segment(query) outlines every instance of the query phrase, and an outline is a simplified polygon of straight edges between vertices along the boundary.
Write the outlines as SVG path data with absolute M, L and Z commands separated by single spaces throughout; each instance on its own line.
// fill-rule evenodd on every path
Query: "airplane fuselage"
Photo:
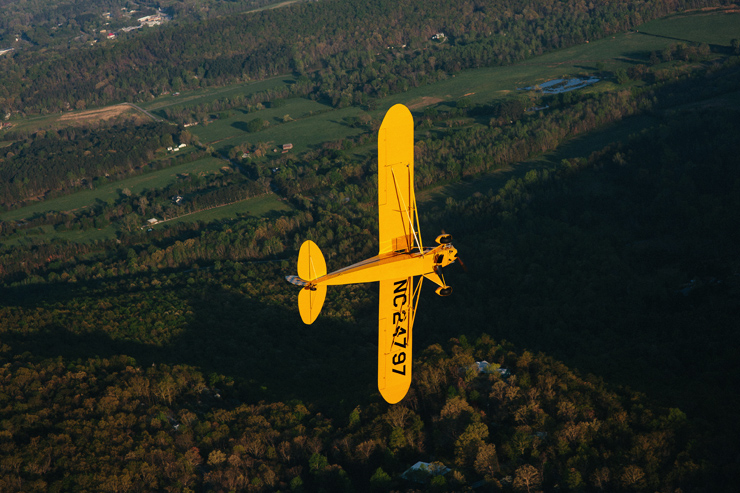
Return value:
M 455 261 L 457 250 L 450 244 L 445 244 L 432 247 L 423 248 L 423 253 L 416 249 L 410 252 L 391 252 L 375 256 L 309 281 L 313 285 L 341 285 L 374 282 L 378 281 L 423 275 L 436 275 L 435 268 L 445 266 Z

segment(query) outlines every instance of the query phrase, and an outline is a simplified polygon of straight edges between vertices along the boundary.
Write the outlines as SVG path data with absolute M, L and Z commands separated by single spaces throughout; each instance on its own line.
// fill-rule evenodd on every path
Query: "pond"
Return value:
M 545 94 L 551 95 L 554 94 L 558 94 L 582 88 L 595 83 L 601 79 L 594 77 L 589 77 L 587 78 L 579 78 L 567 79 L 563 78 L 551 80 L 538 85 L 522 88 L 519 90 L 538 90 Z

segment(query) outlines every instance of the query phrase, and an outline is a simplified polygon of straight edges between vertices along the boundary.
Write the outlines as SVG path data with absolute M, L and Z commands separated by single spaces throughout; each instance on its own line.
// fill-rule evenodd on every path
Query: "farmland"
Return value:
M 368 130 L 350 123 L 364 115 L 377 121 L 391 105 L 403 102 L 418 114 L 432 107 L 444 112 L 454 108 L 458 100 L 465 98 L 472 104 L 482 104 L 509 99 L 524 98 L 536 105 L 538 94 L 520 89 L 560 77 L 596 76 L 604 80 L 580 90 L 585 93 L 611 91 L 619 87 L 611 74 L 639 63 L 647 64 L 651 53 L 661 51 L 681 40 L 729 45 L 740 17 L 738 13 L 702 13 L 694 15 L 678 15 L 644 24 L 640 29 L 535 57 L 507 67 L 494 67 L 463 71 L 438 82 L 379 100 L 373 108 L 351 107 L 336 109 L 322 102 L 300 97 L 288 98 L 279 105 L 267 104 L 257 111 L 237 107 L 212 115 L 210 121 L 190 128 L 202 148 L 211 148 L 216 156 L 98 186 L 94 189 L 35 203 L 0 215 L 3 220 L 17 220 L 53 211 L 76 211 L 98 202 L 113 203 L 124 188 L 135 194 L 165 187 L 177 182 L 179 176 L 191 174 L 205 176 L 234 165 L 221 159 L 234 147 L 263 145 L 270 149 L 292 142 L 291 156 L 300 156 L 303 152 L 319 148 L 324 142 L 356 137 Z M 162 117 L 164 109 L 175 106 L 185 108 L 239 96 L 246 96 L 283 89 L 297 82 L 294 77 L 288 76 L 230 86 L 162 96 L 140 106 Z M 584 136 L 571 146 L 581 153 L 599 148 L 610 140 L 626 138 L 630 133 L 630 120 L 620 124 L 615 132 L 608 129 L 596 134 Z M 569 152 L 559 151 L 551 159 L 528 161 L 516 170 L 500 171 L 472 187 L 482 192 L 501 185 L 511 176 L 523 175 L 528 169 L 556 161 Z M 49 128 L 60 123 L 98 117 L 107 109 L 41 118 L 37 117 L 23 123 L 24 128 Z M 189 220 L 214 219 L 231 215 L 231 209 L 214 209 L 207 213 L 188 215 Z M 374 147 L 371 143 L 353 147 L 352 153 L 358 157 L 372 153 Z M 266 123 L 259 132 L 249 132 L 246 125 L 255 118 Z M 265 157 L 249 159 L 257 165 L 267 166 L 275 154 L 268 152 Z M 428 193 L 420 193 L 420 200 L 443 193 L 438 186 Z M 268 200 L 255 210 L 271 205 L 280 211 L 283 204 Z M 659 67 L 670 67 L 678 62 L 664 62 Z M 471 184 L 467 183 L 459 190 L 469 190 Z M 644 128 L 644 124 L 637 124 L 634 131 Z M 632 80 L 631 87 L 644 83 Z M 108 237 L 115 230 L 106 228 Z

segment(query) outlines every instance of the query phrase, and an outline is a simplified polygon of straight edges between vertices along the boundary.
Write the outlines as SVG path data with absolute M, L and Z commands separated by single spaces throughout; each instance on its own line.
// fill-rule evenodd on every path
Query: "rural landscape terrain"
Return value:
M 307 1 L 239 0 L 48 0 L 0 1 L 0 386 L 0 491 L 497 491 L 734 492 L 740 482 L 740 258 L 740 6 L 721 1 L 531 2 L 488 0 Z M 295 272 L 299 247 L 308 238 L 322 247 L 330 271 L 377 254 L 377 133 L 385 112 L 398 102 L 410 108 L 415 122 L 415 186 L 424 243 L 449 232 L 466 267 L 451 266 L 444 271 L 454 294 L 443 298 L 423 289 L 414 326 L 414 371 L 409 395 L 396 406 L 385 403 L 377 390 L 378 292 L 377 284 L 331 287 L 321 316 L 311 327 L 300 322 L 296 288 L 283 279 Z

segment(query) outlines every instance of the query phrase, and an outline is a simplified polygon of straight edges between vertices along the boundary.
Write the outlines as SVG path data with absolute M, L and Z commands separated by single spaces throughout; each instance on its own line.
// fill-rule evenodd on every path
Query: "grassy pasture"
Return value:
M 258 81 L 237 84 L 224 87 L 214 88 L 207 88 L 190 91 L 178 95 L 170 94 L 158 97 L 152 101 L 139 104 L 142 108 L 152 111 L 163 109 L 167 107 L 180 105 L 185 106 L 195 105 L 212 102 L 218 99 L 243 95 L 248 96 L 264 91 L 269 90 L 281 89 L 287 86 L 294 84 L 297 80 L 291 75 L 286 75 Z
M 346 118 L 358 116 L 364 112 L 359 108 L 351 107 L 334 110 L 320 103 L 301 99 L 290 99 L 280 108 L 262 110 L 244 115 L 217 121 L 195 132 L 202 141 L 206 141 L 219 151 L 224 153 L 234 146 L 246 143 L 268 142 L 276 146 L 291 142 L 294 146 L 292 153 L 300 153 L 315 147 L 324 142 L 361 134 L 364 130 L 350 127 L 345 121 Z M 253 133 L 238 129 L 254 118 L 262 118 L 271 122 L 270 126 L 259 132 Z M 296 120 L 290 122 L 277 124 L 286 113 Z M 306 112 L 300 117 L 302 111 L 324 111 L 309 117 Z M 216 140 L 208 140 L 219 136 L 223 138 Z
M 291 207 L 284 201 L 274 194 L 270 193 L 262 196 L 249 199 L 232 204 L 195 213 L 180 217 L 154 226 L 154 228 L 162 227 L 168 224 L 173 224 L 185 222 L 195 222 L 200 221 L 207 222 L 221 220 L 235 219 L 240 216 L 247 216 L 260 217 L 267 216 L 274 213 L 279 213 L 291 210 Z
M 212 144 L 248 133 L 246 129 L 247 123 L 258 118 L 269 122 L 270 124 L 263 132 L 279 125 L 284 125 L 283 116 L 288 115 L 295 120 L 306 118 L 313 114 L 333 110 L 329 106 L 304 98 L 290 98 L 282 106 L 275 108 L 267 108 L 257 111 L 249 112 L 239 109 L 231 110 L 232 115 L 228 118 L 215 120 L 207 125 L 200 125 L 191 128 L 191 132 L 198 136 L 203 144 Z M 262 131 L 251 135 L 257 136 Z
M 51 211 L 70 211 L 86 207 L 99 201 L 112 202 L 119 197 L 121 190 L 127 188 L 134 194 L 138 194 L 147 189 L 153 189 L 162 188 L 176 181 L 178 174 L 193 173 L 214 173 L 227 164 L 225 161 L 211 157 L 207 157 L 199 160 L 136 176 L 102 185 L 92 190 L 86 190 L 29 205 L 20 209 L 0 213 L 0 220 L 18 220 L 32 216 L 37 213 L 43 213 Z
M 482 68 L 462 72 L 431 85 L 413 89 L 405 93 L 391 96 L 381 102 L 382 111 L 397 103 L 403 103 L 415 109 L 422 110 L 425 106 L 443 105 L 466 96 L 472 103 L 483 103 L 522 94 L 518 89 L 542 83 L 546 81 L 565 76 L 592 75 L 597 72 L 596 64 L 600 62 L 604 64 L 604 70 L 612 72 L 620 68 L 628 68 L 637 63 L 647 63 L 647 56 L 654 50 L 659 51 L 677 41 L 633 32 L 618 34 L 610 37 L 535 57 L 511 66 Z M 588 91 L 601 90 L 606 82 L 601 82 L 582 90 Z
M 659 36 L 665 38 L 670 43 L 683 42 L 700 43 L 705 42 L 711 45 L 730 46 L 731 40 L 735 38 L 740 38 L 740 12 L 728 10 L 726 11 L 708 11 L 680 14 L 646 23 L 639 27 L 639 32 L 646 35 Z
M 26 232 L 24 236 L 16 236 L 9 240 L 2 242 L 9 246 L 20 246 L 31 245 L 40 240 L 47 242 L 53 239 L 61 239 L 78 243 L 87 243 L 102 240 L 115 239 L 117 231 L 113 226 L 108 226 L 102 229 L 76 230 L 60 232 L 55 231 L 53 227 L 48 225 L 43 225 Z
M 290 205 L 283 201 L 277 196 L 273 194 L 269 194 L 228 205 L 190 214 L 152 226 L 156 229 L 179 223 L 190 223 L 199 221 L 206 222 L 235 219 L 241 216 L 264 217 L 285 212 L 291 210 Z M 73 242 L 82 243 L 112 239 L 117 236 L 117 229 L 112 225 L 101 229 L 77 230 L 58 232 L 51 226 L 45 225 L 32 229 L 22 237 L 16 237 L 4 243 L 14 246 L 28 245 L 39 240 L 49 241 L 53 239 L 62 239 Z

